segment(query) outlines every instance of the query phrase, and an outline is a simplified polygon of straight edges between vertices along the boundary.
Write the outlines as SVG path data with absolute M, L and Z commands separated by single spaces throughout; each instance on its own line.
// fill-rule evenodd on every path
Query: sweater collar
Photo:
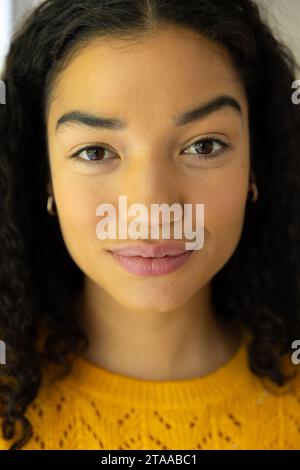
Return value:
M 224 400 L 238 394 L 243 394 L 248 390 L 253 391 L 253 387 L 260 387 L 258 379 L 249 369 L 247 353 L 247 340 L 243 340 L 231 358 L 224 364 L 208 375 L 186 379 L 170 380 L 146 380 L 124 375 L 110 371 L 91 362 L 81 356 L 74 356 L 72 363 L 72 371 L 62 380 L 66 387 L 75 389 L 97 399 L 105 398 L 112 401 L 135 406 L 149 407 L 176 408 L 192 407 Z

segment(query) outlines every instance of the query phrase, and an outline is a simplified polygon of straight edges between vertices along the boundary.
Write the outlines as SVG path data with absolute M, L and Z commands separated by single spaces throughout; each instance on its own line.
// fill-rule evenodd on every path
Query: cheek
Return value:
M 201 176 L 201 181 L 198 185 L 194 194 L 190 193 L 189 198 L 193 204 L 200 203 L 204 203 L 204 223 L 205 229 L 203 253 L 199 256 L 204 256 L 211 271 L 211 275 L 219 270 L 228 260 L 236 249 L 241 235 L 244 222 L 245 210 L 248 188 L 248 179 L 249 177 L 247 165 L 233 165 L 227 167 L 211 170 L 211 172 Z M 193 184 L 193 188 L 197 187 Z
M 248 174 L 237 171 L 232 174 L 230 178 L 220 181 L 214 192 L 209 193 L 205 211 L 206 216 L 205 223 L 208 233 L 208 237 L 211 238 L 214 249 L 218 256 L 217 257 L 222 266 L 229 259 L 237 247 L 243 228 L 248 188 Z
M 224 184 L 226 183 L 219 184 L 215 191 L 208 194 L 206 208 L 206 220 L 208 229 L 217 234 L 223 230 L 226 234 L 232 230 L 234 230 L 243 223 L 244 214 L 247 195 L 247 181 L 242 178 L 238 178 L 235 180 L 231 180 L 230 184 Z
M 96 226 L 99 219 L 96 215 L 96 208 L 101 202 L 109 200 L 106 190 L 101 191 L 101 186 L 94 181 L 88 181 L 87 178 L 82 178 L 74 174 L 72 176 L 57 178 L 54 183 L 55 187 L 55 195 L 59 216 L 59 221 L 63 237 L 66 245 L 71 255 L 76 253 L 80 254 L 80 252 L 85 253 L 94 248 L 94 245 L 102 242 L 96 238 Z

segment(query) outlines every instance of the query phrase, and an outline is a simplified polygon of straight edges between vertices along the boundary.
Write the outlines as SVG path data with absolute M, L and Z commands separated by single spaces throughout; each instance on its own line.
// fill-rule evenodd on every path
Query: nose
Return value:
M 180 176 L 175 162 L 163 156 L 156 155 L 148 153 L 143 155 L 138 158 L 134 158 L 123 170 L 122 180 L 120 186 L 120 194 L 127 196 L 127 200 L 128 206 L 135 204 L 142 204 L 147 210 L 148 214 L 151 214 L 151 209 L 153 204 L 166 205 L 170 208 L 173 204 L 180 205 L 183 209 L 183 187 L 181 189 Z M 176 211 L 170 211 L 170 222 L 174 222 L 182 218 Z M 147 223 L 151 225 L 150 217 L 146 220 L 141 212 L 138 219 L 142 223 Z M 130 215 L 127 220 L 130 221 Z M 134 217 L 135 221 L 138 218 Z

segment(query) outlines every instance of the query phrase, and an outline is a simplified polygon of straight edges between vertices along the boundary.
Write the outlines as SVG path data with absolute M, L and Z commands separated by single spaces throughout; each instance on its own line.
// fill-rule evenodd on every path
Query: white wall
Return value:
M 17 27 L 18 23 L 22 17 L 28 10 L 36 5 L 43 0 L 0 0 L 0 73 L 3 66 L 3 63 L 9 47 L 10 37 L 15 27 Z
M 268 22 L 272 27 L 275 36 L 285 41 L 291 48 L 299 64 L 300 64 L 300 0 L 259 0 L 258 3 L 261 4 L 264 18 L 266 18 Z
M 1 65 L 2 65 L 9 47 L 10 38 L 12 21 L 12 8 L 11 0 L 1 0 L 0 19 L 0 72 L 1 70 Z

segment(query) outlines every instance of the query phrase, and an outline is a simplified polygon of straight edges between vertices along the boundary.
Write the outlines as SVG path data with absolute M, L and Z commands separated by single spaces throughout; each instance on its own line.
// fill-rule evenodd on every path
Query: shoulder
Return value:
M 282 397 L 282 402 L 281 415 L 282 423 L 283 441 L 284 449 L 300 449 L 300 367 L 299 365 L 294 378 L 291 380 L 287 391 Z M 295 448 L 295 443 L 297 443 Z
M 60 439 L 67 438 L 72 434 L 73 428 L 73 415 L 76 399 L 74 390 L 66 389 L 65 383 L 67 382 L 64 377 L 60 378 L 56 376 L 48 368 L 44 371 L 41 383 L 35 398 L 28 405 L 24 413 L 25 423 L 28 422 L 28 430 L 31 436 L 27 443 L 21 448 L 25 450 L 41 450 L 53 447 L 59 448 Z M 15 432 L 14 437 L 8 439 L 4 438 L 3 429 L 5 422 L 4 418 L 0 416 L 0 450 L 9 450 L 12 445 L 24 435 L 24 422 L 18 421 L 15 424 Z

